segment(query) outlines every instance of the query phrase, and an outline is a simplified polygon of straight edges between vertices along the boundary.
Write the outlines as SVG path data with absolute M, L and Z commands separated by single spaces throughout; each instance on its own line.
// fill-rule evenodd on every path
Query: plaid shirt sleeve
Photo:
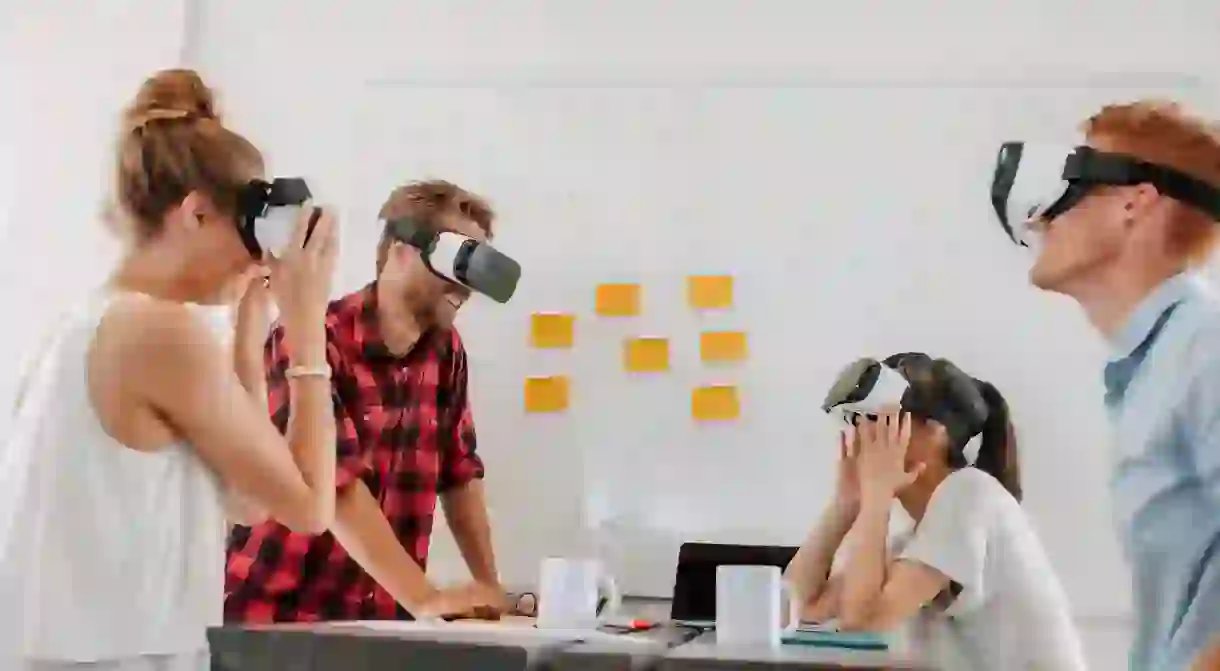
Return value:
M 328 328 L 327 359 L 332 371 L 332 396 L 336 427 L 336 456 L 337 460 L 336 485 L 342 489 L 364 475 L 371 467 L 370 454 L 364 448 L 355 424 L 343 401 L 341 390 L 350 385 L 342 359 Z M 283 325 L 277 325 L 268 338 L 265 348 L 265 358 L 269 411 L 271 419 L 281 433 L 286 435 L 291 411 L 290 387 L 286 373 L 290 365 L 290 356 L 285 343 Z
M 439 409 L 439 446 L 442 460 L 438 491 L 443 492 L 484 476 L 484 465 L 476 450 L 476 434 L 468 394 L 468 372 L 466 351 L 460 338 L 454 329 L 450 348 L 451 360 L 447 374 L 442 380 L 446 386 L 442 397 L 446 400 Z

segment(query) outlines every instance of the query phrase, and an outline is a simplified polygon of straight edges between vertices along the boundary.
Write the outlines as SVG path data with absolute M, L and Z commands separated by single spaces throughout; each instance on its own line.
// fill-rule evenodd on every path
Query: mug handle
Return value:
M 599 575 L 598 583 L 599 591 L 599 602 L 600 608 L 597 615 L 598 622 L 602 623 L 617 614 L 622 604 L 622 597 L 614 577 L 603 571 Z

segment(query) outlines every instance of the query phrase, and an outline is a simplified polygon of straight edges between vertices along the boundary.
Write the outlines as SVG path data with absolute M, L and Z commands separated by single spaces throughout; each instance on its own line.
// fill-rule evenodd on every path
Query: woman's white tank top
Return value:
M 43 352 L 34 360 L 8 438 L 0 447 L 0 657 L 14 652 L 18 668 L 59 668 L 64 662 L 100 662 L 99 668 L 148 668 L 152 657 L 156 668 L 185 668 L 206 657 L 206 629 L 222 622 L 226 525 L 219 480 L 186 444 L 174 444 L 151 453 L 127 448 L 105 432 L 91 402 L 87 384 L 87 358 L 99 322 L 116 300 L 145 300 L 138 295 L 103 294 L 70 313 L 42 344 Z M 189 306 L 213 326 L 216 322 L 215 307 Z

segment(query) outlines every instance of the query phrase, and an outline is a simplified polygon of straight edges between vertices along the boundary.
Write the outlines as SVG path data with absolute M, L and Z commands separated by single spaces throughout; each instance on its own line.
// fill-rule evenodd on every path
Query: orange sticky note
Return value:
M 572 347 L 574 338 L 574 316 L 569 314 L 545 312 L 543 313 L 534 313 L 531 318 L 530 345 L 536 348 L 549 348 L 566 349 Z
M 667 338 L 646 336 L 624 340 L 624 369 L 629 372 L 662 372 L 669 369 L 669 342 Z
M 733 277 L 729 275 L 688 276 L 687 296 L 690 307 L 700 310 L 726 309 L 732 306 L 733 298 Z
M 699 386 L 693 390 L 691 400 L 691 413 L 693 418 L 698 421 L 729 421 L 737 419 L 740 414 L 740 401 L 736 386 L 728 384 Z
M 639 284 L 631 283 L 610 283 L 597 286 L 595 296 L 595 310 L 598 315 L 617 317 L 638 315 L 640 311 L 640 300 L 641 288 Z
M 709 363 L 734 362 L 744 360 L 747 356 L 748 350 L 746 333 L 739 331 L 704 331 L 700 337 L 700 349 L 702 361 Z
M 524 394 L 524 408 L 527 413 L 556 413 L 565 411 L 569 405 L 569 379 L 565 376 L 538 376 L 525 379 Z

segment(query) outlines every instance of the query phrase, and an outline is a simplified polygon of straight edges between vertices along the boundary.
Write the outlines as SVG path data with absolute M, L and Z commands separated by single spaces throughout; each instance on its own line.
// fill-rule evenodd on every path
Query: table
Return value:
M 209 631 L 214 671 L 367 671 L 408 668 L 414 671 L 477 671 L 522 671 L 547 668 L 546 662 L 570 643 L 512 632 L 510 628 L 479 631 L 406 630 L 396 631 L 358 626 L 352 623 L 320 623 L 219 627 Z
M 847 650 L 786 644 L 777 649 L 718 647 L 714 631 L 699 635 L 686 628 L 665 627 L 624 636 L 624 640 L 603 640 L 572 643 L 513 632 L 511 628 L 488 627 L 486 631 L 394 630 L 368 628 L 345 623 L 225 627 L 212 630 L 213 671 L 368 671 L 403 668 L 444 671 L 645 671 L 753 671 L 781 669 L 804 671 L 897 669 L 904 671 L 927 671 L 931 668 L 892 652 Z
M 783 669 L 802 671 L 899 669 L 905 671 L 928 671 L 932 668 L 893 651 L 861 651 L 786 644 L 777 649 L 718 647 L 714 631 L 700 634 L 694 629 L 667 625 L 651 630 L 582 642 L 556 638 L 532 628 L 532 619 L 508 618 L 498 623 L 471 623 L 465 626 L 415 629 L 388 623 L 348 623 L 290 624 L 215 628 L 208 633 L 213 655 L 213 671 L 368 671 L 406 668 L 425 671 L 502 671 L 716 671 L 753 671 Z
M 830 671 L 891 669 L 905 671 L 931 671 L 931 667 L 923 665 L 898 653 L 882 651 L 851 650 L 788 644 L 773 648 L 763 646 L 734 648 L 717 646 L 714 631 L 705 633 L 689 643 L 676 647 L 660 661 L 659 670 L 664 671 L 754 671 L 783 669 L 794 671 Z

